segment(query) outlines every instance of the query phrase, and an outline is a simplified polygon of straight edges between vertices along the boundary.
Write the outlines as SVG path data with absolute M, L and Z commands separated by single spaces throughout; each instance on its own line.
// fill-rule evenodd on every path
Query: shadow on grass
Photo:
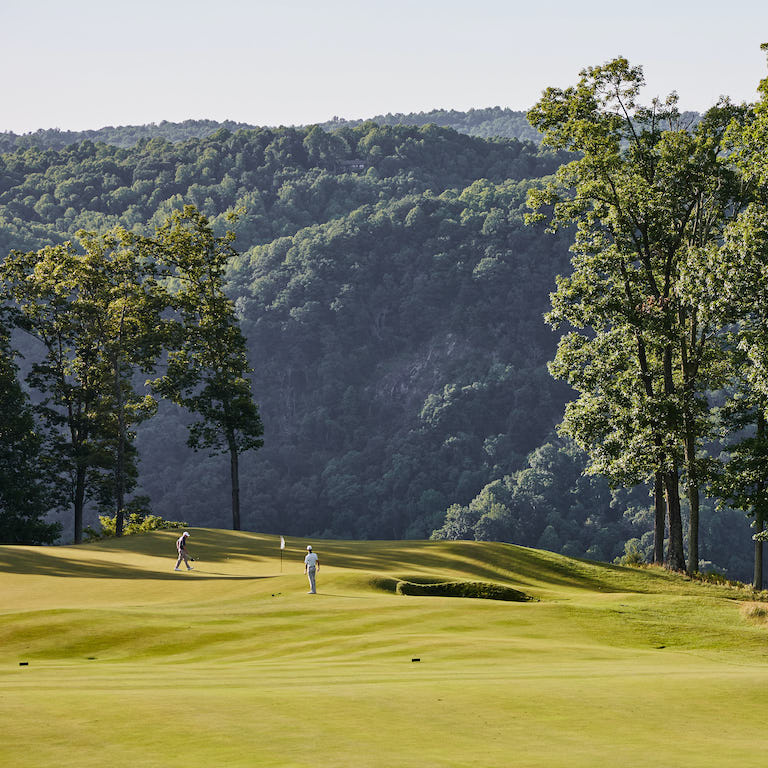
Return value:
M 192 557 L 210 563 L 222 563 L 229 559 L 279 558 L 279 537 L 269 537 L 252 534 L 211 529 L 199 529 L 189 528 L 190 533 L 187 550 Z M 176 560 L 176 540 L 181 533 L 175 531 L 155 531 L 150 533 L 98 540 L 81 546 L 86 550 L 110 552 L 124 551 Z
M 371 598 L 364 595 L 357 595 L 343 594 L 321 591 L 319 591 L 311 597 L 316 598 L 328 597 L 341 598 L 355 600 L 365 600 Z M 307 596 L 309 597 L 309 593 Z
M 29 549 L 20 550 L 0 548 L 0 572 L 74 578 L 177 580 L 186 576 L 186 572 L 172 570 L 174 561 L 169 559 L 167 570 L 152 570 L 123 563 L 88 561 L 69 558 L 41 547 L 33 550 Z M 237 580 L 253 581 L 271 577 L 267 576 L 231 575 L 205 571 L 195 568 L 189 576 L 196 579 Z

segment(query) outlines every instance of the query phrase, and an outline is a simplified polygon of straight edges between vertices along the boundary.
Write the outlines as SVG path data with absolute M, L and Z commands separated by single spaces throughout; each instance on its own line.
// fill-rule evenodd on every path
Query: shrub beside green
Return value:
M 402 595 L 474 598 L 520 602 L 530 601 L 532 598 L 523 592 L 507 586 L 483 582 L 467 582 L 461 581 L 451 582 L 416 583 L 402 580 L 397 582 L 395 593 Z
M 626 566 L 635 567 L 641 567 L 646 565 L 646 559 L 642 549 L 640 539 L 636 538 L 631 538 L 624 544 L 625 554 L 614 559 L 614 563 Z
M 465 581 L 442 581 L 433 578 L 416 576 L 410 576 L 401 580 L 395 577 L 374 577 L 370 579 L 370 585 L 374 588 L 399 595 L 455 597 L 489 599 L 522 602 L 535 599 L 525 593 L 510 587 L 485 582 Z
M 150 514 L 143 514 L 139 512 L 126 515 L 124 522 L 123 535 L 137 534 L 157 530 L 181 529 L 189 526 L 186 522 L 166 520 L 159 516 Z M 84 541 L 89 542 L 116 536 L 116 516 L 99 516 L 100 527 L 99 531 L 87 526 L 84 531 Z

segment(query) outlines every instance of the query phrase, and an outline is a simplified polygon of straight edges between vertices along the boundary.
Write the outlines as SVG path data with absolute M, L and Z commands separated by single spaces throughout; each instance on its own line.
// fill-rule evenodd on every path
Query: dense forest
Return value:
M 34 251 L 75 239 L 77 231 L 103 232 L 117 227 L 147 236 L 187 203 L 196 206 L 220 236 L 232 228 L 237 255 L 229 263 L 226 289 L 235 306 L 253 371 L 249 379 L 264 424 L 264 447 L 241 456 L 242 527 L 266 532 L 346 538 L 459 537 L 509 540 L 574 555 L 610 560 L 632 551 L 647 557 L 652 546 L 653 502 L 646 484 L 614 490 L 602 477 L 584 475 L 588 457 L 568 438 L 555 433 L 572 390 L 547 372 L 560 338 L 545 322 L 556 275 L 569 273 L 572 229 L 550 235 L 524 222 L 527 195 L 543 186 L 570 156 L 507 135 L 537 136 L 523 114 L 496 109 L 390 117 L 359 123 L 337 120 L 323 127 L 267 129 L 196 122 L 99 131 L 88 137 L 49 132 L 0 139 L 0 252 Z M 136 426 L 138 457 L 135 497 L 147 496 L 155 514 L 196 525 L 225 526 L 230 522 L 227 459 L 187 447 L 189 414 L 163 400 L 155 416 Z M 745 514 L 702 501 L 701 560 L 748 579 L 752 548 Z M 23 379 L 40 350 L 18 331 L 13 338 Z M 63 505 L 50 519 L 64 522 L 63 540 L 71 539 L 69 514 Z M 93 523 L 98 506 L 95 497 L 86 515 Z

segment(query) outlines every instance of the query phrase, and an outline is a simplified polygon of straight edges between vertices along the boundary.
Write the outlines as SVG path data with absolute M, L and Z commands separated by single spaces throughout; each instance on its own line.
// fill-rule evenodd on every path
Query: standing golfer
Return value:
M 188 571 L 193 569 L 189 562 L 189 557 L 186 548 L 186 544 L 189 534 L 186 530 L 176 542 L 178 556 L 174 571 L 175 570 L 180 570 L 179 567 L 183 559 Z
M 319 558 L 312 550 L 312 545 L 307 545 L 307 554 L 304 560 L 304 572 L 308 577 L 310 588 L 309 594 L 316 594 L 316 573 L 319 569 Z

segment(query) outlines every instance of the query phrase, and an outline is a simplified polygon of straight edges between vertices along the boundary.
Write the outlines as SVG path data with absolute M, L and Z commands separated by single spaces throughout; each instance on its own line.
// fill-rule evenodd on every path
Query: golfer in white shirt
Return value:
M 312 550 L 312 545 L 307 545 L 307 554 L 304 560 L 304 572 L 308 577 L 310 588 L 308 594 L 316 594 L 316 572 L 319 571 L 319 558 Z

